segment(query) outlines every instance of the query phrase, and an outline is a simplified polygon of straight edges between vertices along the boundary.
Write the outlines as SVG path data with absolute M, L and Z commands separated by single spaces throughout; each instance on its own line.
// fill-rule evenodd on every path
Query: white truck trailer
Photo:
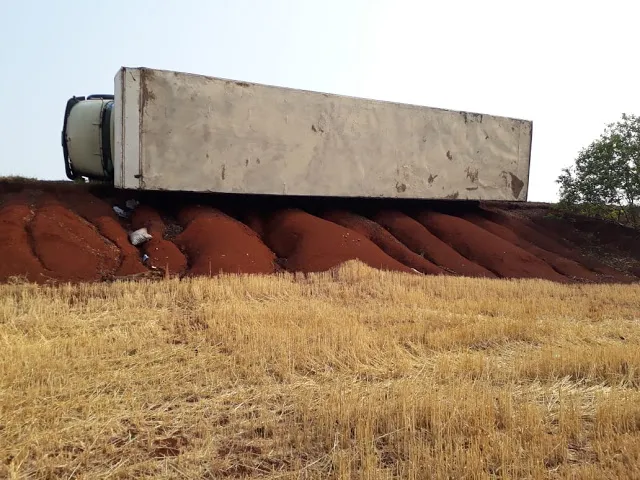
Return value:
M 113 94 L 70 98 L 67 103 L 62 130 L 62 145 L 67 177 L 110 182 L 121 189 L 335 197 L 498 200 L 523 201 L 527 199 L 532 133 L 531 121 L 299 90 L 156 69 L 122 67 L 116 74 Z

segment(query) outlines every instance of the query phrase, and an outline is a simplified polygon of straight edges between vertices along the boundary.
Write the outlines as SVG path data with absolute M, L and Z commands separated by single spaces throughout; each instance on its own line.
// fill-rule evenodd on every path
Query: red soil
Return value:
M 520 237 L 511 230 L 503 226 L 493 222 L 477 214 L 471 213 L 461 215 L 462 218 L 523 249 L 543 260 L 558 272 L 563 275 L 579 279 L 594 281 L 598 281 L 598 276 L 583 266 L 574 261 L 545 250 Z
M 524 250 L 485 230 L 480 227 L 458 217 L 431 211 L 425 211 L 417 214 L 416 219 L 442 240 L 452 246 L 464 256 L 474 261 L 502 277 L 513 278 L 538 278 L 547 279 L 559 282 L 568 282 L 567 278 L 553 270 L 548 264 Z
M 367 218 L 346 211 L 334 210 L 323 215 L 322 218 L 333 222 L 358 233 L 370 240 L 391 257 L 407 266 L 425 274 L 447 274 L 449 273 L 432 263 L 423 257 L 410 250 L 390 233 L 378 224 Z
M 432 263 L 460 275 L 472 277 L 481 277 L 496 278 L 495 274 L 466 258 L 430 232 L 422 225 L 412 218 L 400 212 L 386 210 L 379 212 L 371 218 L 385 228 L 407 247 L 420 256 L 422 255 Z
M 545 217 L 528 220 L 538 227 L 546 231 L 550 230 L 566 237 L 574 243 L 580 243 L 584 238 L 585 234 L 591 236 L 595 237 L 600 245 L 614 248 L 627 253 L 634 257 L 635 259 L 640 260 L 640 231 L 624 225 L 582 216 L 578 215 L 572 215 L 570 221 L 557 217 Z M 570 242 L 566 242 L 566 246 L 570 248 L 574 246 Z
M 522 210 L 522 214 L 532 218 L 520 218 L 518 205 L 466 209 L 463 203 L 443 203 L 443 208 L 456 207 L 457 213 L 449 214 L 423 212 L 415 218 L 387 209 L 365 218 L 338 207 L 319 218 L 291 206 L 267 215 L 259 210 L 273 208 L 266 199 L 220 205 L 220 209 L 232 208 L 229 215 L 210 207 L 187 206 L 179 211 L 178 221 L 185 229 L 176 238 L 172 238 L 180 229 L 178 225 L 163 221 L 161 205 L 192 204 L 187 198 L 165 193 L 146 197 L 145 204 L 134 211 L 130 222 L 117 217 L 111 206 L 124 194 L 128 200 L 131 194 L 102 188 L 86 188 L 68 183 L 13 183 L 0 181 L 0 282 L 6 282 L 15 275 L 37 283 L 93 281 L 148 272 L 149 264 L 163 269 L 167 263 L 173 273 L 195 275 L 213 275 L 220 272 L 270 274 L 283 269 L 296 272 L 327 271 L 347 261 L 357 259 L 375 268 L 432 274 L 453 273 L 467 276 L 519 278 L 536 277 L 562 282 L 573 281 L 628 282 L 639 281 L 606 265 L 589 253 L 594 249 L 617 268 L 640 274 L 640 259 L 632 255 L 638 251 L 635 232 L 609 232 L 604 222 L 562 223 L 559 219 L 555 230 L 543 217 L 544 208 Z M 145 226 L 154 238 L 138 247 L 130 244 L 127 231 Z M 148 265 L 141 264 L 142 252 L 151 257 Z M 632 256 L 620 253 L 624 246 Z M 578 249 L 586 245 L 585 255 Z
M 137 230 L 141 228 L 147 228 L 148 233 L 152 235 L 151 239 L 139 246 L 140 248 L 149 258 L 146 263 L 147 265 L 161 269 L 167 269 L 170 274 L 182 274 L 187 268 L 187 259 L 177 246 L 173 242 L 163 239 L 166 231 L 166 226 L 159 213 L 151 207 L 144 205 L 140 205 L 134 210 L 131 217 L 131 224 L 132 230 Z
M 148 271 L 142 263 L 140 259 L 140 253 L 137 248 L 130 243 L 127 233 L 123 226 L 119 223 L 118 218 L 109 204 L 101 199 L 86 193 L 81 193 L 77 194 L 69 194 L 62 196 L 66 206 L 96 226 L 100 234 L 115 244 L 120 249 L 120 264 L 115 273 L 116 276 L 125 276 L 139 274 Z
M 94 226 L 87 222 L 60 203 L 52 196 L 44 196 L 36 213 L 28 228 L 33 239 L 34 251 L 44 267 L 63 279 L 71 281 L 96 281 L 114 274 L 119 265 L 119 251 L 116 246 L 100 235 Z
M 553 230 L 547 230 L 526 219 L 515 218 L 505 214 L 488 210 L 483 210 L 481 214 L 490 220 L 511 230 L 518 236 L 523 238 L 543 249 L 582 264 L 586 267 L 595 272 L 612 277 L 619 280 L 627 279 L 614 269 L 593 258 L 584 258 L 571 248 L 569 244 L 561 238 L 559 234 Z
M 213 208 L 194 206 L 183 208 L 178 215 L 178 219 L 181 225 L 185 227 L 184 231 L 173 240 L 188 255 L 190 262 L 190 267 L 188 271 L 189 275 L 214 275 L 220 273 L 268 274 L 275 272 L 275 256 L 261 240 L 255 232 L 245 225 Z
M 5 196 L 4 201 L 0 208 L 0 282 L 5 282 L 12 277 L 23 277 L 31 282 L 44 283 L 50 279 L 51 273 L 46 271 L 32 249 L 32 242 L 26 227 L 34 214 L 30 206 L 30 200 L 25 192 Z
M 265 241 L 278 256 L 285 259 L 285 268 L 290 271 L 305 272 L 327 271 L 347 261 L 357 259 L 375 268 L 394 271 L 413 272 L 410 268 L 389 256 L 363 235 L 326 220 L 297 209 L 286 209 L 277 212 L 269 217 L 264 223 Z
M 261 238 L 265 237 L 264 236 L 264 224 L 262 216 L 254 212 L 250 212 L 245 214 L 241 221 L 245 224 L 252 230 Z

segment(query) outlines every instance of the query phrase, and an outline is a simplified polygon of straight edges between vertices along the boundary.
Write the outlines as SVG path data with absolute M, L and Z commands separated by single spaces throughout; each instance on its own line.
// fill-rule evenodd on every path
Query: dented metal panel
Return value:
M 532 131 L 532 122 L 516 119 L 349 97 L 241 82 L 184 73 L 147 69 L 121 69 L 116 78 L 116 154 L 114 160 L 117 186 L 136 189 L 316 196 L 413 198 L 450 198 L 525 201 L 527 197 Z

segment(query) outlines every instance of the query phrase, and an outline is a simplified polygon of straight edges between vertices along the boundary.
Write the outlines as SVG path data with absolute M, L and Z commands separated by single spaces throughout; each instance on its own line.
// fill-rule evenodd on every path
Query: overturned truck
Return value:
M 120 189 L 305 196 L 377 198 L 497 200 L 523 201 L 527 199 L 532 132 L 530 121 L 299 90 L 156 69 L 122 67 L 115 76 L 113 94 L 73 97 L 67 101 L 62 133 L 62 146 L 67 178 L 108 182 Z

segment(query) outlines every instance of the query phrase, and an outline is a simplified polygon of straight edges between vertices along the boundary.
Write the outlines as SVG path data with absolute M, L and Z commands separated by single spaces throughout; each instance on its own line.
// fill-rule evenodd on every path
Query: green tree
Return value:
M 640 216 L 638 210 L 640 203 L 640 117 L 633 115 L 623 114 L 620 121 L 608 125 L 602 135 L 587 147 L 581 150 L 572 167 L 563 169 L 556 182 L 560 184 L 560 206 L 565 209 L 589 215 L 609 218 L 635 225 L 640 225 Z

